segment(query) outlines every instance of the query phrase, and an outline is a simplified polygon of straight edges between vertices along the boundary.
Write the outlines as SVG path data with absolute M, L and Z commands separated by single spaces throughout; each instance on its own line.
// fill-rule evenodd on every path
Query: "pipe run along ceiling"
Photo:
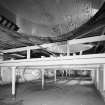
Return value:
M 28 34 L 35 36 L 50 37 L 61 35 L 68 32 L 73 30 L 81 25 L 91 18 L 98 10 L 101 6 L 103 4 L 104 0 L 0 0 L 1 4 L 2 5 L 14 14 L 16 15 L 16 24 L 19 25 L 20 29 L 19 32 L 25 33 Z

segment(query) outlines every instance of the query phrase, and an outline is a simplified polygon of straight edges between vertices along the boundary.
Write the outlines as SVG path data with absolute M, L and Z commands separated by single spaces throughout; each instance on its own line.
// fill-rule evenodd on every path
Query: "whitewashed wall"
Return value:
M 23 82 L 27 81 L 36 80 L 40 78 L 41 76 L 41 71 L 37 69 L 30 67 L 17 67 L 16 70 L 16 78 L 18 82 Z M 1 82 L 2 80 L 1 84 L 4 84 L 11 83 L 12 79 L 12 72 L 11 67 L 1 67 Z

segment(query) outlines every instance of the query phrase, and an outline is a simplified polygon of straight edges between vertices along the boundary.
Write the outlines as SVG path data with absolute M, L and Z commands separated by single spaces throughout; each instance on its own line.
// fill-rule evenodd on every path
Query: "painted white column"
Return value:
M 41 70 L 42 74 L 42 89 L 44 89 L 44 69 Z
M 27 59 L 30 59 L 30 51 L 31 53 L 30 49 L 27 49 Z
M 105 64 L 103 64 L 103 89 L 105 92 Z
M 56 82 L 56 70 L 54 70 L 54 82 Z
M 95 72 L 96 71 L 92 70 L 91 71 L 92 82 L 94 83 L 95 82 L 94 78 L 95 80 Z
M 69 70 L 69 77 L 71 73 L 71 70 Z
M 97 72 L 96 74 L 97 70 L 96 72 L 97 69 L 95 69 L 95 86 L 97 86 Z
M 67 56 L 70 56 L 70 51 L 69 46 L 69 42 L 67 40 Z
M 83 53 L 82 49 L 80 52 L 80 55 L 84 54 Z
M 62 70 L 62 78 L 64 75 L 64 70 Z
M 0 81 L 2 81 L 2 75 L 3 73 L 2 74 L 3 70 L 1 70 L 3 68 L 1 67 L 0 67 L 0 77 Z M 3 61 L 3 53 L 0 53 L 0 61 Z
M 67 78 L 68 71 L 67 69 L 66 72 L 66 76 Z
M 74 51 L 73 56 L 76 56 L 76 53 Z
M 96 75 L 96 79 L 97 85 L 97 89 L 99 89 L 99 68 L 97 66 Z
M 12 94 L 14 97 L 15 93 L 15 88 L 16 76 L 16 67 L 12 67 Z

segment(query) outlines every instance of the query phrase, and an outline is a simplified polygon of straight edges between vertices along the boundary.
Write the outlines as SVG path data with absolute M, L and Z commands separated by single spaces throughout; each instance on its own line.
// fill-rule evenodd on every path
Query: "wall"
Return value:
M 16 67 L 16 81 L 18 82 L 22 82 L 36 80 L 41 78 L 41 71 L 38 69 L 34 69 L 36 68 L 29 66 L 31 67 Z M 10 67 L 1 67 L 0 69 L 1 75 L 1 79 L 0 84 L 8 84 L 12 82 L 12 68 Z

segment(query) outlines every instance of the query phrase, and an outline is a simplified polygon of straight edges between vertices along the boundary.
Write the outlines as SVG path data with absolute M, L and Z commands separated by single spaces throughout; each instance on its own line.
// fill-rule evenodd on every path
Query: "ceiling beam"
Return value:
M 80 65 L 81 66 L 90 65 L 91 68 L 91 65 L 96 65 L 105 64 L 105 53 L 103 54 L 94 54 L 86 55 L 72 56 L 56 57 L 41 58 L 29 59 L 14 60 L 10 61 L 12 60 L 6 61 L 2 61 L 0 62 L 0 66 L 34 66 L 36 68 L 50 68 L 57 67 L 57 66 L 62 68 L 66 67 L 65 68 L 67 67 L 68 68 L 72 67 L 73 64 L 75 67 Z
M 27 57 L 19 54 L 13 53 L 15 54 L 9 54 L 17 57 L 21 57 L 22 58 Z
M 7 53 L 18 52 L 30 50 L 37 49 L 41 49 L 53 46 L 54 44 L 55 43 L 51 43 L 49 44 L 44 44 L 40 45 L 30 46 L 18 48 L 11 49 L 5 50 L 1 50 L 0 52 Z
M 100 41 L 105 41 L 105 35 L 99 35 L 101 36 L 97 36 L 85 38 L 77 39 L 69 40 L 68 43 L 70 45 L 77 44 L 88 43 Z
M 30 46 L 18 48 L 5 50 L 1 50 L 2 53 L 6 53 L 19 52 L 30 50 L 37 49 L 41 49 L 53 46 L 55 45 L 55 43 L 52 43 L 48 44 L 44 44 L 40 45 Z M 69 40 L 68 43 L 69 45 L 76 44 L 88 43 L 93 42 L 101 41 L 105 41 L 105 35 L 100 35 L 102 36 L 97 36 L 85 38 L 77 39 Z

